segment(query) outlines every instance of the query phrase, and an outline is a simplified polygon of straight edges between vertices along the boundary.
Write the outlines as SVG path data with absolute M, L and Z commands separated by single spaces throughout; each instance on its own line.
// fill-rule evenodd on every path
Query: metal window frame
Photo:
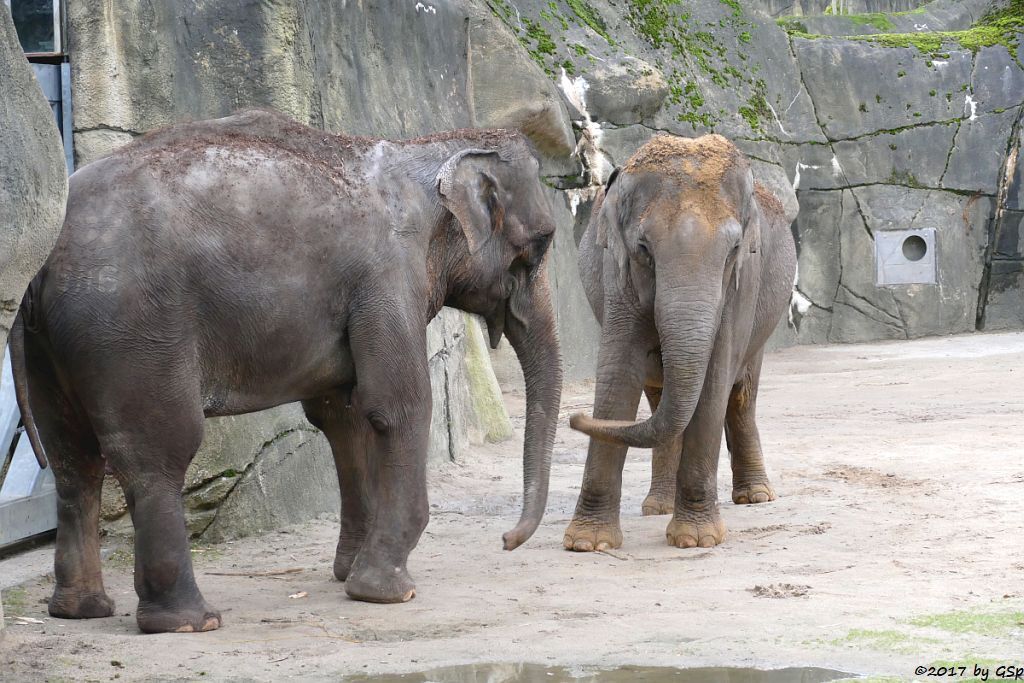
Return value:
M 64 0 L 52 0 L 53 10 L 54 51 L 50 52 L 25 52 L 26 58 L 47 58 L 60 57 L 65 54 L 64 37 Z M 3 0 L 4 4 L 10 9 L 12 0 Z

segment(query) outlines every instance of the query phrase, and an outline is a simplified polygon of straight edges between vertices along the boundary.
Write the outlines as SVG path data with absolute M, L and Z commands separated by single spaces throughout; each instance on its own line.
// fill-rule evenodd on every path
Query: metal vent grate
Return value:
M 934 227 L 916 230 L 876 231 L 874 235 L 876 256 L 876 286 L 893 286 L 915 284 L 937 284 L 937 236 Z

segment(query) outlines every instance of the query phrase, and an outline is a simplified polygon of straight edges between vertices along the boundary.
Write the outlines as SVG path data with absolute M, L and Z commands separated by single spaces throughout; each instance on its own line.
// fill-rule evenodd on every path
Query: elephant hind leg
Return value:
M 652 478 L 649 492 L 642 504 L 642 514 L 646 516 L 671 514 L 674 509 L 677 472 L 682 450 L 682 437 L 680 436 L 670 444 L 654 447 L 652 458 Z M 656 411 L 659 404 L 662 392 L 662 387 L 645 386 L 644 392 L 647 397 L 652 413 Z
M 57 496 L 57 529 L 54 564 L 55 588 L 48 605 L 49 615 L 60 618 L 96 618 L 112 616 L 115 604 L 105 593 L 101 569 L 99 531 L 100 500 L 104 469 L 104 463 L 96 436 L 80 408 L 61 388 L 50 362 L 33 343 L 25 350 L 31 391 L 31 407 L 55 480 Z
M 763 355 L 762 351 L 750 364 L 730 393 L 725 425 L 727 442 L 730 453 L 733 476 L 733 486 L 732 499 L 735 504 L 752 504 L 769 502 L 777 498 L 767 476 L 756 420 L 756 402 Z
M 139 600 L 136 618 L 140 630 L 147 633 L 208 631 L 221 627 L 221 614 L 206 602 L 195 581 L 181 495 L 186 470 L 202 441 L 204 418 L 197 378 L 181 377 L 175 369 L 184 366 L 182 362 L 166 361 L 161 363 L 162 372 L 138 359 L 129 360 L 127 356 L 118 361 L 146 369 L 138 374 L 126 374 L 123 364 L 109 370 L 109 377 L 146 377 L 145 381 L 132 384 L 116 380 L 95 388 L 87 407 L 102 449 L 122 486 L 135 529 L 135 560 L 134 583 Z
M 333 453 L 341 498 L 341 524 L 333 569 L 336 580 L 344 582 L 347 578 L 354 560 L 365 541 L 372 525 L 374 508 L 376 473 L 368 456 L 369 441 L 372 436 L 372 428 L 361 412 L 351 404 L 353 397 L 338 393 L 303 402 L 303 407 L 309 421 L 326 435 Z

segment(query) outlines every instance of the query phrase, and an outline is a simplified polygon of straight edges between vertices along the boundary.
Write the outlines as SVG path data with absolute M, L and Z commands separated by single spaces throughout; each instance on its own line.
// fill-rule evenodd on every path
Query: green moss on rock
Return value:
M 766 118 L 771 115 L 771 110 L 767 98 L 767 85 L 763 79 L 759 79 L 755 85 L 754 91 L 747 104 L 739 108 L 738 112 L 748 124 L 752 131 L 758 132 L 763 131 L 762 119 Z
M 919 52 L 937 57 L 944 56 L 941 50 L 944 45 L 955 45 L 975 53 L 984 48 L 1003 45 L 1015 59 L 1021 36 L 1024 31 L 1024 0 L 1013 0 L 1008 6 L 987 15 L 969 29 L 957 31 L 923 32 L 861 36 L 853 36 L 849 39 L 870 42 L 886 48 L 916 48 Z
M 603 38 L 612 46 L 615 42 L 608 33 L 606 24 L 598 12 L 591 7 L 585 0 L 564 0 L 575 15 L 582 23 L 590 28 Z
M 896 27 L 890 16 L 884 13 L 863 13 L 861 14 L 852 14 L 847 17 L 853 24 L 860 26 L 870 26 L 880 31 L 886 32 L 891 31 Z

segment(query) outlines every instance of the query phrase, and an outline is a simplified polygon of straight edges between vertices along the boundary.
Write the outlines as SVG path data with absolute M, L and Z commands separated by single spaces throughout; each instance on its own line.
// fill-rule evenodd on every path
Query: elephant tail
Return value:
M 41 438 L 31 409 L 30 392 L 25 354 L 25 332 L 26 318 L 33 319 L 34 281 L 26 293 L 12 327 L 9 342 L 16 397 L 24 426 L 40 468 L 45 469 L 47 465 L 47 459 Z

